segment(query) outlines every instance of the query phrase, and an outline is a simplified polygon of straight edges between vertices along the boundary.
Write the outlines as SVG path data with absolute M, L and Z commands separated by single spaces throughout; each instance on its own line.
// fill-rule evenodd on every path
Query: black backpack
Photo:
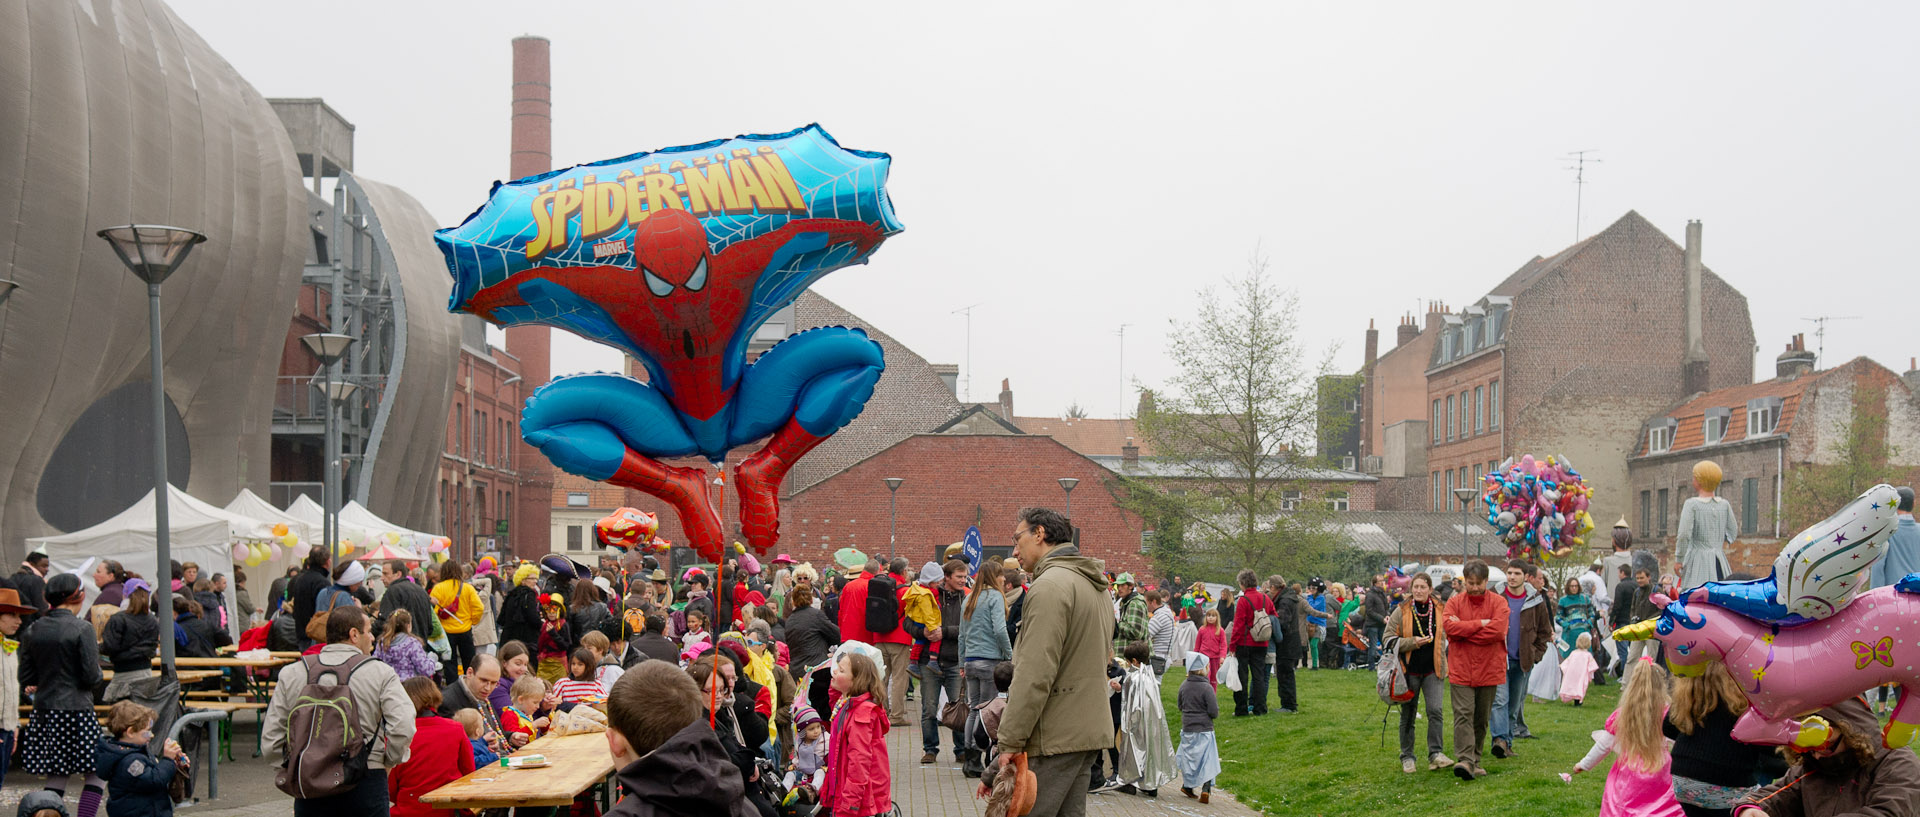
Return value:
M 865 628 L 874 635 L 887 635 L 897 630 L 900 622 L 900 606 L 896 584 L 889 574 L 882 573 L 871 578 L 865 601 Z

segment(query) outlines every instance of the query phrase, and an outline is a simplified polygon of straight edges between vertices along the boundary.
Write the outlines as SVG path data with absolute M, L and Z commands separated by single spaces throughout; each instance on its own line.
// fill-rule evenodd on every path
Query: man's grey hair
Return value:
M 906 557 L 900 557 L 896 556 L 891 561 L 889 565 L 890 572 L 898 574 L 904 574 L 908 571 L 910 564 Z
M 883 564 L 876 558 L 869 558 L 864 567 L 865 572 L 876 574 L 883 572 L 885 568 Z

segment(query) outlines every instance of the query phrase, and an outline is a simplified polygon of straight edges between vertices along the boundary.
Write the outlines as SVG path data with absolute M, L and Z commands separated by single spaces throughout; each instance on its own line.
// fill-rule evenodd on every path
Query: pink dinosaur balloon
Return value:
M 1747 694 L 1751 705 L 1732 731 L 1734 738 L 1751 744 L 1813 746 L 1825 745 L 1830 736 L 1826 722 L 1810 713 L 1883 684 L 1900 683 L 1903 693 L 1882 738 L 1888 748 L 1907 746 L 1920 728 L 1920 704 L 1913 699 L 1920 689 L 1920 576 L 1913 574 L 1895 585 L 1864 592 L 1834 616 L 1792 628 L 1757 621 L 1707 602 L 1707 588 L 1695 588 L 1677 602 L 1657 593 L 1653 600 L 1663 608 L 1659 616 L 1615 631 L 1616 640 L 1658 639 L 1666 645 L 1668 666 L 1677 675 L 1698 675 L 1713 661 L 1723 661 Z

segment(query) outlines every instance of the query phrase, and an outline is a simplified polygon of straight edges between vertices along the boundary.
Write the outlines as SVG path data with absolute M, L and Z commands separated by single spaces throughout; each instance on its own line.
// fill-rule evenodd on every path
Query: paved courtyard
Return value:
M 965 778 L 947 750 L 939 763 L 923 766 L 918 763 L 921 752 L 918 724 L 890 731 L 888 740 L 893 771 L 896 803 L 906 817 L 975 817 L 984 813 L 985 801 L 973 798 L 978 781 Z M 235 729 L 235 762 L 220 763 L 220 798 L 177 808 L 180 813 L 213 817 L 278 817 L 289 812 L 289 800 L 274 787 L 270 758 L 251 758 L 256 727 L 251 716 L 241 715 Z M 1090 794 L 1089 811 L 1105 816 L 1150 817 L 1157 815 L 1183 815 L 1187 817 L 1252 817 L 1257 813 L 1217 790 L 1211 803 L 1203 806 L 1182 796 L 1177 785 L 1165 788 L 1158 799 L 1116 793 Z M 0 791 L 0 815 L 13 815 L 21 796 L 42 786 L 41 779 L 14 770 L 8 774 Z M 204 770 L 196 781 L 196 794 L 204 799 L 207 794 Z M 70 783 L 69 806 L 78 801 L 79 778 Z

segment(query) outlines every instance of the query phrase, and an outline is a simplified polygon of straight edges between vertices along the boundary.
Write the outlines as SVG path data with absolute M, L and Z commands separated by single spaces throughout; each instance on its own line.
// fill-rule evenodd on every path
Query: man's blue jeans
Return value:
M 945 690 L 949 701 L 961 700 L 962 667 L 959 662 L 945 663 L 937 660 L 921 661 L 919 676 L 921 683 L 921 722 L 924 752 L 937 755 L 940 743 L 940 733 L 941 689 Z M 953 749 L 957 756 L 965 747 L 964 736 L 957 730 L 952 730 Z
M 1509 657 L 1505 682 L 1497 688 L 1495 702 L 1491 718 L 1492 739 L 1506 740 L 1510 746 L 1515 736 L 1528 734 L 1523 714 L 1528 678 L 1528 674 L 1519 660 Z
M 1368 643 L 1366 654 L 1367 665 L 1372 666 L 1377 664 L 1380 652 L 1380 647 L 1383 641 L 1383 627 L 1368 624 L 1363 629 L 1363 634 Z

